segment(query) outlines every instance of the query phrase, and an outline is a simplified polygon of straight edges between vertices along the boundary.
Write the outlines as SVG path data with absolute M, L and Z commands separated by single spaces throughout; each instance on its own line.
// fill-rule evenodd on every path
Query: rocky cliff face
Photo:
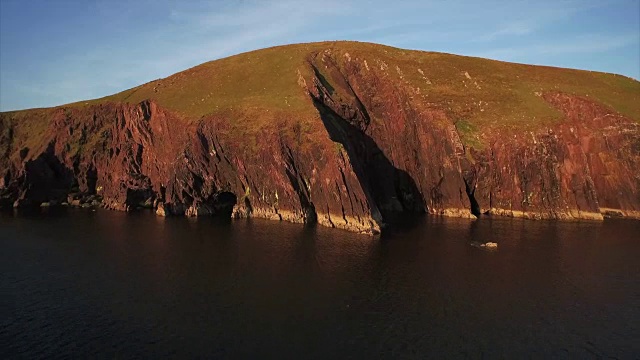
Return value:
M 398 66 L 398 78 L 389 77 L 384 65 L 370 63 L 330 51 L 316 51 L 305 55 L 302 67 L 291 71 L 297 84 L 294 90 L 312 111 L 301 115 L 265 108 L 219 111 L 194 119 L 151 98 L 134 104 L 126 101 L 102 101 L 81 105 L 0 114 L 0 207 L 17 207 L 64 204 L 96 206 L 128 211 L 143 207 L 153 208 L 158 215 L 258 217 L 297 222 L 313 223 L 371 234 L 380 232 L 384 225 L 403 213 L 425 213 L 469 217 L 495 215 L 543 219 L 603 219 L 603 215 L 640 218 L 640 129 L 638 122 L 588 97 L 551 90 L 534 94 L 558 112 L 560 120 L 530 129 L 512 129 L 482 133 L 477 144 L 470 141 L 457 112 L 446 102 L 430 102 L 420 95 L 421 89 L 405 82 Z M 255 127 L 252 119 L 266 116 L 269 121 Z
M 336 88 L 342 86 L 345 95 L 332 95 L 340 91 L 326 89 L 327 79 L 321 76 L 311 94 L 319 104 L 320 113 L 342 127 L 346 137 L 335 136 L 335 141 L 344 142 L 355 167 L 364 169 L 363 182 L 372 193 L 378 208 L 383 211 L 419 211 L 423 209 L 433 214 L 461 216 L 502 215 L 535 219 L 602 219 L 603 215 L 640 218 L 640 174 L 636 170 L 640 164 L 640 124 L 590 99 L 556 92 L 535 94 L 562 113 L 562 120 L 550 126 L 541 127 L 533 131 L 497 132 L 489 135 L 486 147 L 475 148 L 464 146 L 454 120 L 440 107 L 413 101 L 412 93 L 400 85 L 369 76 L 356 64 L 347 64 L 345 71 L 330 63 L 326 71 L 332 75 Z M 394 121 L 371 121 L 388 118 Z

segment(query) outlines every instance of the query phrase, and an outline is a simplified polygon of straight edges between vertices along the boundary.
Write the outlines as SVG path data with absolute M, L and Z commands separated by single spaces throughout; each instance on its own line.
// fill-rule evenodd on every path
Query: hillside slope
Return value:
M 640 218 L 640 99 L 640 83 L 623 76 L 575 70 L 516 64 L 446 54 L 403 50 L 375 44 L 348 42 L 326 42 L 269 48 L 213 61 L 108 97 L 51 108 L 0 113 L 0 206 L 17 207 L 64 203 L 96 205 L 122 210 L 153 206 L 160 215 L 179 214 L 198 216 L 232 212 L 234 217 L 255 216 L 299 222 L 313 222 L 359 232 L 375 233 L 401 213 L 414 212 L 470 217 L 488 214 L 533 218 L 602 219 L 603 215 Z

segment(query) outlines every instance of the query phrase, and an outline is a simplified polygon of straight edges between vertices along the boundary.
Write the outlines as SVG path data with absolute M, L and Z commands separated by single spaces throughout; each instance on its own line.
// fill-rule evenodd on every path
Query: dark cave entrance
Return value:
M 231 217 L 234 207 L 237 203 L 237 197 L 234 193 L 226 191 L 221 191 L 213 195 L 211 201 L 211 205 L 213 206 L 214 212 L 217 216 Z

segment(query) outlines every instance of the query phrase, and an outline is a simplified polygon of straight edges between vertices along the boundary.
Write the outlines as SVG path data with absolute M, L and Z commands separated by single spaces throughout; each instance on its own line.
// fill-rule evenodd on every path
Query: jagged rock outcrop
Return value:
M 451 98 L 428 99 L 430 87 L 438 86 L 438 78 L 421 68 L 416 73 L 428 88 L 414 86 L 398 64 L 394 72 L 388 63 L 363 52 L 342 53 L 338 48 L 305 51 L 299 67 L 289 71 L 295 85 L 285 90 L 291 93 L 279 106 L 252 106 L 253 97 L 241 98 L 242 107 L 206 112 L 197 117 L 158 95 L 134 103 L 130 100 L 152 86 L 154 94 L 169 85 L 151 84 L 131 90 L 124 99 L 107 99 L 48 109 L 0 113 L 0 206 L 5 208 L 78 202 L 119 210 L 153 208 L 158 215 L 257 217 L 323 225 L 371 234 L 379 232 L 386 223 L 407 212 L 469 217 L 501 215 L 539 219 L 600 219 L 604 216 L 640 217 L 640 130 L 638 121 L 594 99 L 554 89 L 530 93 L 557 115 L 558 120 L 527 128 L 492 128 L 474 133 L 474 142 L 460 118 L 473 118 L 468 102 L 482 106 L 484 100 L 459 100 L 467 95 L 445 91 Z M 177 85 L 189 76 L 202 77 L 197 67 L 162 81 Z M 465 88 L 491 87 L 464 72 L 462 82 Z M 296 98 L 299 104 L 289 109 Z

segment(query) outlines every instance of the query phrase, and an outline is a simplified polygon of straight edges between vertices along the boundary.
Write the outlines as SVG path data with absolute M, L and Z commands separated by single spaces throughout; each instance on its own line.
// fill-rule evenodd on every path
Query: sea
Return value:
M 406 219 L 381 236 L 372 237 L 329 228 L 256 219 L 233 220 L 214 218 L 164 218 L 145 211 L 129 213 L 101 210 L 52 209 L 46 212 L 0 214 L 0 359 L 192 359 L 640 359 L 640 221 L 608 219 L 603 222 L 566 222 L 495 218 L 474 220 L 427 216 Z M 497 248 L 481 246 L 495 241 Z

